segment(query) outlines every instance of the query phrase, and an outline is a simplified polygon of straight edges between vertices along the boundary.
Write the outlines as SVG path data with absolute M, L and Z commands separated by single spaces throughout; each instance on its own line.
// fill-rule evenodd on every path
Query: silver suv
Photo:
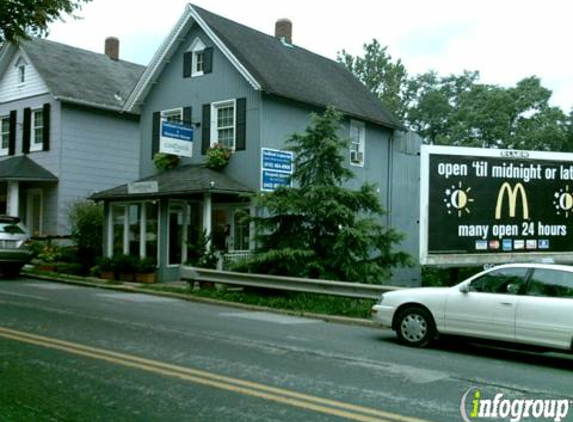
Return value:
M 0 216 L 0 271 L 6 277 L 17 277 L 22 267 L 31 260 L 31 252 L 28 247 L 30 236 L 26 227 L 21 222 L 20 218 L 8 216 Z

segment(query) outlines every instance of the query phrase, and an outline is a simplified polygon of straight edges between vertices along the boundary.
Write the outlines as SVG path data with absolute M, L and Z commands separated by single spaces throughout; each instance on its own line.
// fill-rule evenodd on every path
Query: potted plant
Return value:
M 155 260 L 151 258 L 142 258 L 137 261 L 135 268 L 135 278 L 136 282 L 145 283 L 156 283 L 156 274 L 157 266 Z
M 99 277 L 103 279 L 110 280 L 115 280 L 115 271 L 114 262 L 112 258 L 108 257 L 102 257 L 98 260 L 97 269 L 99 272 Z
M 120 281 L 134 281 L 135 265 L 137 258 L 130 255 L 122 254 L 114 256 L 113 260 L 114 270 L 118 277 Z
M 216 143 L 206 151 L 206 167 L 215 170 L 219 170 L 223 168 L 228 164 L 232 154 L 232 150 L 219 143 Z
M 172 154 L 160 153 L 156 153 L 153 157 L 154 163 L 157 169 L 162 171 L 174 168 L 178 165 L 179 161 L 179 156 Z

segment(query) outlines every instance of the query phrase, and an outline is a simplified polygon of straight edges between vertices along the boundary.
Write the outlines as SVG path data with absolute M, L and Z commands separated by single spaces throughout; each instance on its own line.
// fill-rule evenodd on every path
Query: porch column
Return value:
M 7 215 L 17 217 L 19 216 L 19 181 L 7 181 Z
M 203 201 L 203 227 L 208 237 L 207 248 L 210 248 L 211 244 L 212 222 L 212 200 L 211 193 L 205 193 Z

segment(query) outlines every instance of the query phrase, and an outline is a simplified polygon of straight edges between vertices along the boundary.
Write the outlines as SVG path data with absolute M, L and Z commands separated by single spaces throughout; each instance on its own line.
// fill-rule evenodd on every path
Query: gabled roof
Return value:
M 22 155 L 13 157 L 0 161 L 0 180 L 5 181 L 32 181 L 57 182 L 58 178 L 49 171 L 38 164 L 26 156 Z
M 171 170 L 162 172 L 139 180 L 136 182 L 157 182 L 158 188 L 158 192 L 150 194 L 130 194 L 128 191 L 128 185 L 126 184 L 104 191 L 93 194 L 90 199 L 97 200 L 120 199 L 130 199 L 148 197 L 155 197 L 185 195 L 208 192 L 215 193 L 234 193 L 236 194 L 253 192 L 253 190 L 243 185 L 231 177 L 224 174 L 207 168 L 202 165 L 184 165 Z
M 21 41 L 20 46 L 48 87 L 51 93 L 57 100 L 113 110 L 122 111 L 126 101 L 146 67 L 121 60 L 115 61 L 105 55 L 42 39 L 32 38 L 28 40 Z M 13 54 L 3 54 L 1 59 L 5 60 Z
M 158 51 L 127 103 L 126 107 L 131 108 L 142 102 L 161 71 L 174 53 L 194 22 L 200 26 L 219 49 L 255 89 L 274 95 L 316 106 L 323 107 L 331 105 L 348 115 L 388 127 L 402 129 L 403 125 L 360 81 L 341 64 L 294 45 L 285 45 L 281 40 L 232 21 L 193 5 L 188 5 L 183 15 Z

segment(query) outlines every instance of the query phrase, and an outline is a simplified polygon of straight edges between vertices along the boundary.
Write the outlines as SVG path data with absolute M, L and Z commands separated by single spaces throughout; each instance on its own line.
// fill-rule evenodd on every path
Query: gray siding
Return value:
M 253 188 L 258 187 L 258 178 L 252 162 L 258 162 L 258 152 L 260 148 L 260 96 L 229 62 L 215 46 L 213 53 L 213 72 L 199 77 L 183 78 L 183 55 L 198 36 L 207 47 L 214 47 L 212 43 L 196 25 L 189 33 L 161 74 L 158 80 L 146 98 L 142 111 L 142 130 L 141 177 L 147 176 L 157 172 L 151 159 L 152 131 L 152 114 L 158 111 L 181 107 L 192 106 L 192 122 L 202 123 L 202 106 L 209 103 L 237 98 L 247 98 L 247 123 L 246 150 L 236 152 L 225 172 L 242 183 Z M 194 134 L 193 158 L 184 158 L 181 163 L 203 163 L 205 158 L 201 153 L 201 127 L 197 127 Z
M 62 137 L 59 203 L 59 222 L 61 231 L 66 232 L 68 228 L 67 211 L 69 204 L 79 199 L 83 199 L 95 192 L 111 188 L 135 180 L 139 178 L 139 168 L 138 157 L 140 156 L 139 127 L 138 119 L 130 116 L 84 108 L 63 105 L 61 116 Z

